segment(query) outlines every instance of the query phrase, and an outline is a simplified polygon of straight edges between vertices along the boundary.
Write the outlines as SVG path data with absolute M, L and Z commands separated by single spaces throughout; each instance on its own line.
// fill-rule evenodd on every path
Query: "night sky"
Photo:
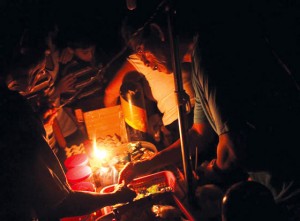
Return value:
M 137 9 L 132 11 L 127 9 L 125 0 L 97 0 L 74 1 L 52 0 L 1 0 L 0 5 L 1 9 L 0 13 L 1 17 L 1 25 L 2 29 L 1 33 L 2 37 L 12 41 L 14 36 L 18 37 L 20 32 L 25 27 L 30 26 L 34 26 L 38 29 L 44 26 L 50 26 L 57 23 L 61 30 L 66 29 L 74 24 L 84 21 L 87 25 L 88 24 L 105 48 L 106 49 L 117 50 L 117 48 L 121 46 L 122 42 L 120 34 L 120 29 L 122 22 L 126 16 L 134 16 L 139 19 L 135 19 L 142 24 L 154 12 L 156 7 L 160 0 L 143 1 L 137 2 Z M 4 43 L 6 39 L 2 39 Z
M 62 29 L 82 21 L 86 21 L 94 31 L 95 35 L 104 49 L 112 54 L 116 53 L 122 48 L 123 44 L 120 32 L 121 25 L 125 18 L 128 17 L 137 24 L 137 27 L 142 25 L 146 21 L 155 13 L 157 7 L 163 0 L 136 0 L 136 9 L 131 11 L 127 9 L 125 0 L 81 0 L 77 1 L 51 0 L 0 0 L 1 41 L 1 45 L 16 41 L 20 35 L 21 29 L 28 25 L 35 25 L 39 27 L 56 24 Z M 264 29 L 265 33 L 271 41 L 272 45 L 293 72 L 300 73 L 299 63 L 300 53 L 299 47 L 300 43 L 300 1 L 294 0 L 247 0 L 241 1 L 233 0 L 229 1 L 213 0 L 206 1 L 196 0 L 177 0 L 175 8 L 177 9 L 177 23 L 182 27 L 187 28 L 191 28 L 204 21 L 226 18 L 233 11 L 243 10 L 247 11 L 252 10 L 259 19 Z

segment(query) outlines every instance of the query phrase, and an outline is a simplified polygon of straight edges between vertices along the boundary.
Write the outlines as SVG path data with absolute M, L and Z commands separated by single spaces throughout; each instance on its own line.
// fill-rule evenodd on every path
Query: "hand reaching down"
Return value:
M 124 203 L 132 201 L 137 195 L 136 192 L 128 187 L 123 183 L 115 186 L 114 195 L 115 193 L 117 200 L 118 198 L 119 203 Z

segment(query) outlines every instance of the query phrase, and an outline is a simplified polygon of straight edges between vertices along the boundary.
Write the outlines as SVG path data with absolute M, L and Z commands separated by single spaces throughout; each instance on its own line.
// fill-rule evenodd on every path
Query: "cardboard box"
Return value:
M 84 112 L 84 119 L 88 136 L 90 140 L 100 138 L 104 139 L 108 135 L 112 136 L 116 135 L 120 137 L 122 142 L 127 142 L 127 137 L 123 115 L 122 110 L 120 105 L 116 106 L 94 110 L 88 112 Z

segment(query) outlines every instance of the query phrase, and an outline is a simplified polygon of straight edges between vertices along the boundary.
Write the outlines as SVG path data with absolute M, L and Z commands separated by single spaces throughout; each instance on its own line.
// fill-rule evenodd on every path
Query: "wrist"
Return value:
M 227 180 L 227 182 L 231 182 L 233 180 L 244 180 L 248 178 L 248 176 L 247 172 L 243 171 L 241 168 L 237 167 L 236 167 L 232 169 L 227 169 L 225 170 L 220 168 L 217 164 L 217 160 L 215 159 L 213 159 L 212 162 L 212 168 L 213 172 L 223 180 Z
M 138 161 L 134 162 L 133 165 L 134 169 L 138 175 L 138 176 L 148 173 L 151 169 L 151 163 L 149 159 L 146 160 L 140 161 Z
M 212 168 L 215 173 L 219 175 L 223 175 L 222 176 L 230 172 L 227 172 L 229 171 L 223 170 L 217 165 L 217 159 L 213 159 L 212 162 Z

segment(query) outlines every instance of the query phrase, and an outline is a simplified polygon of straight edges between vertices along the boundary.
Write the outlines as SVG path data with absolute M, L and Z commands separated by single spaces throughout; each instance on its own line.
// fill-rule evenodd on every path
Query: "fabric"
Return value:
M 178 111 L 177 98 L 175 93 L 174 74 L 169 74 L 163 73 L 146 66 L 144 64 L 135 53 L 129 56 L 128 61 L 135 67 L 137 71 L 144 75 L 150 86 L 152 94 L 157 103 L 157 106 L 160 112 L 163 114 L 162 119 L 164 125 L 168 125 L 177 120 L 178 116 Z M 194 95 L 191 80 L 187 73 L 183 73 L 183 87 L 190 98 L 191 106 L 194 107 Z
M 196 97 L 194 122 L 199 123 L 208 120 L 218 135 L 231 132 L 237 135 L 245 145 L 242 151 L 245 157 L 241 163 L 248 172 L 267 172 L 271 177 L 272 182 L 268 182 L 268 186 L 272 191 L 276 199 L 295 211 L 299 211 L 299 198 L 300 194 L 299 175 L 299 162 L 297 155 L 297 139 L 300 123 L 299 114 L 300 110 L 299 93 L 294 86 L 292 80 L 284 70 L 270 49 L 258 27 L 249 20 L 242 19 L 216 23 L 209 28 L 202 30 L 195 39 L 195 46 L 193 54 L 193 81 Z M 252 180 L 258 181 L 262 179 L 261 175 Z
M 271 169 L 279 169 L 276 162 L 281 161 L 287 162 L 296 157 L 292 154 L 295 149 L 293 143 L 297 143 L 297 129 L 300 124 L 300 120 L 298 114 L 300 110 L 299 93 L 294 87 L 289 77 L 280 66 L 256 28 L 249 25 L 244 29 L 236 29 L 233 23 L 217 26 L 199 35 L 196 40 L 196 44 L 193 56 L 193 74 L 192 78 L 196 95 L 195 122 L 200 122 L 207 118 L 218 135 L 232 131 L 238 133 L 248 143 L 247 154 L 252 157 L 261 158 L 256 163 L 258 167 L 266 167 L 268 163 Z M 249 157 L 247 164 L 251 169 L 254 165 Z M 226 31 L 233 33 L 226 35 L 220 35 Z M 287 146 L 291 152 L 284 151 Z
M 66 137 L 71 135 L 75 133 L 78 129 L 77 125 L 76 124 L 73 120 L 66 112 L 64 109 L 65 108 L 62 108 L 58 110 L 57 117 L 58 122 L 62 133 L 64 137 Z
M 1 220 L 30 220 L 37 217 L 41 220 L 54 208 L 67 197 L 71 190 L 68 184 L 61 165 L 44 138 L 45 132 L 41 121 L 36 117 L 31 108 L 23 97 L 16 92 L 10 91 L 4 86 L 1 86 L 0 93 L 0 112 L 2 116 L 7 116 L 0 119 L 0 154 L 2 158 L 0 165 L 2 171 L 1 180 L 1 213 L 0 211 Z
M 57 119 L 62 133 L 64 137 L 66 137 L 76 132 L 77 128 L 78 129 L 76 124 L 72 119 L 66 112 L 63 107 L 57 110 Z M 57 80 L 60 66 L 59 58 L 59 54 L 60 54 L 59 50 L 55 50 L 55 46 L 53 44 L 51 48 L 50 46 L 51 52 L 47 57 L 46 61 L 46 68 L 47 72 L 51 75 L 53 84 L 53 87 L 57 86 L 53 83 Z M 60 101 L 60 97 L 54 97 L 54 88 L 49 95 L 51 99 L 55 106 L 55 107 L 59 107 L 61 103 Z M 53 130 L 52 128 L 52 134 L 51 134 L 53 137 Z M 47 132 L 47 128 L 45 128 L 46 130 Z M 56 138 L 54 136 L 54 138 L 52 140 Z M 51 133 L 46 133 L 49 134 Z
M 67 92 L 61 94 L 61 103 L 64 104 L 66 103 L 69 107 L 76 108 L 85 108 L 80 105 L 80 101 L 88 99 L 92 97 L 100 97 L 103 90 L 104 85 L 105 81 L 103 78 L 103 73 L 101 73 L 102 65 L 103 64 L 99 64 L 99 66 L 93 66 L 89 63 L 81 61 L 78 59 L 74 59 L 69 62 L 66 66 L 61 69 L 60 78 L 70 74 L 76 76 L 76 80 L 75 84 L 74 89 Z

